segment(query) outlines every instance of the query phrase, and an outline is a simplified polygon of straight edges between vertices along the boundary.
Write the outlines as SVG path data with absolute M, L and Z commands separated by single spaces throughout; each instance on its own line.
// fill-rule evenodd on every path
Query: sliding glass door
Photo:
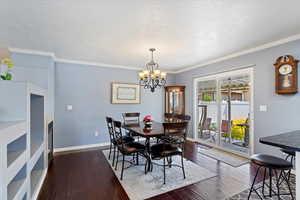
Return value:
M 196 122 L 194 129 L 194 137 L 202 142 L 221 148 L 249 155 L 251 152 L 250 140 L 252 132 L 251 122 L 252 120 L 252 89 L 251 85 L 252 75 L 252 69 L 247 69 L 222 73 L 210 76 L 198 78 L 194 80 L 194 90 L 195 94 L 194 98 L 194 115 Z

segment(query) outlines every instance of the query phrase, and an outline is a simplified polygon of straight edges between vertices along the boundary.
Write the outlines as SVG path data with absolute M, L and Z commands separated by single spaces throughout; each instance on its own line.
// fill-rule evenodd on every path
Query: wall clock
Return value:
M 294 94 L 298 92 L 298 75 L 297 68 L 298 60 L 293 59 L 293 56 L 287 55 L 283 56 L 282 56 L 277 59 L 275 65 L 274 63 L 275 69 L 275 79 L 276 93 L 279 94 Z

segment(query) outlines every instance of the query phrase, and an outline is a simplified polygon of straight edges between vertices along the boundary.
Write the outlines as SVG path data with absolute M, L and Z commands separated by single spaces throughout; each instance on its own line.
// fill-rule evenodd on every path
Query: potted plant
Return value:
M 14 64 L 10 58 L 5 58 L 1 60 L 0 67 L 0 76 L 2 80 L 11 80 L 12 78 L 11 68 L 13 68 Z

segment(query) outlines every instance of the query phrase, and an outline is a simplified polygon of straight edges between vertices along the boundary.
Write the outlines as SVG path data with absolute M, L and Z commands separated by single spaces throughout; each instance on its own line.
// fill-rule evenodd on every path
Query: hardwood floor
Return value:
M 98 149 L 96 150 L 86 151 L 59 155 L 55 156 L 53 163 L 49 169 L 48 173 L 39 196 L 38 200 L 124 200 L 129 199 L 109 165 L 101 151 Z M 201 166 L 206 168 L 218 174 L 218 176 L 157 196 L 149 199 L 154 200 L 158 200 L 162 199 L 167 200 L 214 200 L 223 199 L 248 188 L 251 183 L 255 171 L 255 167 L 248 164 L 235 168 L 205 156 L 201 154 L 197 153 L 197 144 L 188 142 L 186 146 L 186 153 L 185 157 Z M 261 180 L 262 175 L 258 176 Z

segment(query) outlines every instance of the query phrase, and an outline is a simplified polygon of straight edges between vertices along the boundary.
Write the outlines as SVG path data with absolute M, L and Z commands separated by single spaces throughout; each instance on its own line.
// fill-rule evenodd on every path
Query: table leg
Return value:
M 296 151 L 296 166 L 295 164 L 296 170 L 296 200 L 300 200 L 300 152 Z
M 147 161 L 148 159 L 147 166 L 148 164 L 147 169 L 148 173 L 151 169 L 151 163 L 152 165 L 151 161 L 150 146 L 150 138 L 146 138 L 145 145 L 146 145 L 147 157 L 148 155 Z

